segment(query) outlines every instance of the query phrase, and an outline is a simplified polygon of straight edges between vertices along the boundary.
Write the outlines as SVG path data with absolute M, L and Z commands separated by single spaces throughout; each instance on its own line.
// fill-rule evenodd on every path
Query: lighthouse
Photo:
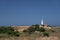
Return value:
M 44 25 L 43 19 L 41 19 L 41 23 L 40 23 L 39 27 L 43 27 Z
M 43 18 L 41 21 L 41 25 L 45 24 L 43 22 Z
M 50 29 L 52 28 L 45 24 L 44 23 L 42 18 L 40 25 L 38 26 L 41 27 L 48 29 Z

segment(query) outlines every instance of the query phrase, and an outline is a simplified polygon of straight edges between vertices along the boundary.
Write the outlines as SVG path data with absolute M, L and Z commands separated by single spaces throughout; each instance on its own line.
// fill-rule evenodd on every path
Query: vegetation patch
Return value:
M 4 35 L 8 34 L 7 35 L 15 36 L 19 36 L 21 34 L 17 31 L 14 31 L 14 28 L 12 27 L 0 27 L 0 34 L 6 34 Z

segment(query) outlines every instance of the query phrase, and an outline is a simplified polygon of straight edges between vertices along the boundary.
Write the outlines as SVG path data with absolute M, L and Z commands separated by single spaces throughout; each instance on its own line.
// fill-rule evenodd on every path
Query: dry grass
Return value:
M 0 38 L 0 40 L 60 40 L 59 37 L 60 39 L 60 37 L 56 36 L 57 35 L 48 37 L 43 37 L 41 34 L 37 33 L 30 34 L 24 33 L 23 33 L 19 36 L 21 37 L 16 37 L 12 36 L 4 37 Z
M 53 38 L 53 36 L 47 37 L 43 37 L 31 36 L 23 36 L 21 37 L 10 37 L 4 38 L 0 38 L 0 40 L 59 40 L 59 38 L 54 36 Z

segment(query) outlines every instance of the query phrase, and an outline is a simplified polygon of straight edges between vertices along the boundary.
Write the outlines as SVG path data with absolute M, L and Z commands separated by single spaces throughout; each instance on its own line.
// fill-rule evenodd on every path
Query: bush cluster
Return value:
M 36 31 L 44 32 L 46 30 L 44 28 L 40 28 L 38 24 L 30 26 L 27 30 L 23 30 L 23 32 L 27 32 L 32 33 Z
M 38 24 L 34 25 L 33 25 L 26 30 L 23 30 L 23 32 L 28 32 L 30 34 L 36 31 L 42 32 L 43 36 L 47 36 L 48 38 L 49 34 L 50 33 L 47 33 L 45 29 L 41 27 L 40 28 Z
M 12 27 L 0 27 L 0 34 L 7 34 L 8 35 L 19 36 L 19 32 L 18 31 L 14 31 L 14 28 Z

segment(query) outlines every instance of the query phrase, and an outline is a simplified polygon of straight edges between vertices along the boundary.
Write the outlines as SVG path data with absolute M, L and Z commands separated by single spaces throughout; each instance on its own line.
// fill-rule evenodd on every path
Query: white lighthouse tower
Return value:
M 43 22 L 43 18 L 41 21 L 41 25 L 45 24 Z
M 41 22 L 39 27 L 44 27 L 41 25 L 44 25 L 43 19 L 41 19 Z

